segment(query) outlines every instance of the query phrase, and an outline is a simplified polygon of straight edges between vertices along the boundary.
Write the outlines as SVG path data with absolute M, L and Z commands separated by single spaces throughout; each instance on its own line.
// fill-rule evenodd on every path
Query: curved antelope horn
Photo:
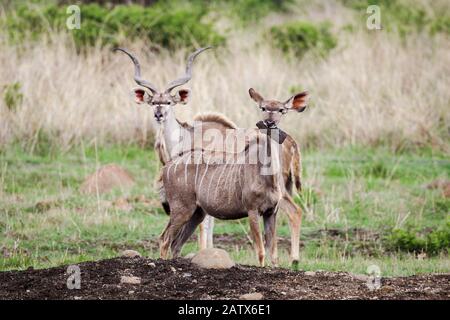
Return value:
M 164 93 L 168 93 L 176 87 L 180 86 L 188 82 L 192 77 L 192 65 L 195 58 L 202 52 L 208 49 L 212 49 L 212 45 L 207 47 L 201 48 L 196 51 L 189 56 L 187 62 L 186 71 L 184 76 L 180 78 L 169 83 L 167 88 Z
M 126 50 L 122 48 L 116 48 L 112 50 L 115 51 L 121 51 L 128 55 L 134 64 L 135 70 L 135 72 L 134 79 L 137 84 L 144 87 L 148 89 L 154 94 L 158 93 L 158 91 L 155 86 L 151 83 L 141 78 L 141 72 L 140 65 L 138 59 L 129 52 Z

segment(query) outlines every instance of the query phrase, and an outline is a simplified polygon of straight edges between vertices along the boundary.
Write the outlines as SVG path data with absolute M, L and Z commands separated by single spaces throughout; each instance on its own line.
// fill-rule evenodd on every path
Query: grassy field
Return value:
M 81 147 L 64 152 L 54 150 L 43 153 L 31 153 L 18 146 L 1 150 L 0 197 L 0 270 L 40 268 L 116 256 L 124 249 L 134 249 L 149 257 L 158 257 L 157 237 L 169 220 L 160 207 L 156 196 L 155 177 L 159 169 L 159 162 L 153 151 L 132 145 L 127 146 Z M 383 275 L 405 275 L 428 272 L 450 272 L 450 260 L 445 249 L 435 254 L 423 255 L 392 249 L 387 237 L 393 229 L 413 228 L 425 232 L 442 228 L 448 222 L 450 201 L 442 196 L 442 191 L 424 188 L 427 184 L 438 178 L 447 178 L 450 174 L 450 162 L 445 154 L 431 152 L 393 154 L 384 149 L 345 148 L 338 151 L 309 151 L 304 153 L 304 192 L 295 199 L 304 209 L 300 268 L 306 270 L 344 270 L 356 273 L 364 273 L 369 265 L 378 265 Z M 81 194 L 78 189 L 85 177 L 101 165 L 114 162 L 130 171 L 136 179 L 136 185 L 129 191 L 117 190 L 109 194 L 96 197 Z M 217 221 L 215 230 L 216 246 L 227 249 L 239 263 L 255 264 L 256 260 L 248 236 L 247 220 L 237 221 Z M 286 218 L 281 212 L 278 227 L 281 266 L 289 267 L 287 242 L 289 231 Z M 129 200 L 131 210 L 124 210 L 114 204 L 122 197 Z M 193 239 L 184 248 L 183 254 L 197 251 L 197 242 Z M 144 194 L 146 201 L 135 200 Z

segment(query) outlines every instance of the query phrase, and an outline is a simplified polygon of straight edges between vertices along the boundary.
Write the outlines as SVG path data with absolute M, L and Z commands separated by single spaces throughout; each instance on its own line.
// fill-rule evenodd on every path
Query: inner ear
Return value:
M 190 90 L 186 89 L 179 89 L 175 97 L 175 101 L 182 104 L 186 104 L 188 102 L 190 95 Z
M 145 103 L 148 98 L 148 94 L 143 89 L 139 88 L 135 89 L 134 90 L 135 102 L 139 104 Z
M 306 108 L 307 106 L 308 96 L 308 92 L 305 91 L 297 94 L 290 98 L 285 104 L 287 108 L 290 108 L 295 110 L 299 112 L 303 112 Z

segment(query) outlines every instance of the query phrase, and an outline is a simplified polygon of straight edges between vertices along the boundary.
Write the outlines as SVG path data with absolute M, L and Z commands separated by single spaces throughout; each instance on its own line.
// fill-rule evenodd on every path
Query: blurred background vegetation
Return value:
M 171 49 L 183 46 L 189 47 L 199 43 L 209 43 L 213 45 L 225 45 L 228 31 L 216 29 L 213 22 L 221 16 L 231 19 L 235 27 L 244 28 L 252 23 L 257 23 L 271 13 L 276 12 L 289 13 L 292 8 L 299 4 L 293 0 L 239 0 L 233 1 L 215 0 L 125 1 L 64 1 L 48 0 L 18 1 L 10 0 L 3 4 L 4 16 L 0 25 L 7 30 L 10 40 L 14 42 L 22 42 L 29 39 L 37 39 L 45 33 L 59 31 L 66 32 L 67 4 L 75 4 L 82 5 L 83 28 L 70 33 L 78 47 L 94 45 L 98 43 L 115 45 L 125 38 L 132 39 L 143 37 L 153 43 Z M 431 7 L 425 8 L 412 2 L 397 0 L 341 0 L 343 5 L 356 11 L 364 12 L 369 5 L 378 4 L 383 14 L 383 29 L 399 32 L 403 36 L 415 32 L 425 31 L 431 35 L 438 33 L 450 33 L 450 17 L 447 11 Z M 290 51 L 300 56 L 306 50 L 316 48 L 322 53 L 335 47 L 337 39 L 330 31 L 332 21 L 316 24 L 309 21 L 280 24 L 266 31 L 276 47 L 286 51 Z M 368 16 L 361 15 L 362 20 Z M 348 24 L 347 29 L 353 28 Z

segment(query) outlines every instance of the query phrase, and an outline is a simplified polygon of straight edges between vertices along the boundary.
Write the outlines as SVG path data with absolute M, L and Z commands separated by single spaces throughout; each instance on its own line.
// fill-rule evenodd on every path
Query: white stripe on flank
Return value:
M 201 188 L 203 181 L 204 178 L 208 170 L 209 164 L 210 158 L 211 160 L 212 155 L 210 155 L 207 162 L 206 163 L 206 167 L 204 172 L 200 181 L 199 189 Z
M 220 186 L 220 182 L 222 178 L 223 174 L 227 168 L 227 167 L 229 163 L 230 159 L 229 159 L 223 167 L 222 171 L 219 177 L 219 180 L 218 180 L 215 192 L 215 195 L 213 196 L 217 197 L 217 193 L 219 189 L 218 186 Z
M 210 176 L 210 180 L 208 188 L 207 198 L 207 202 L 209 202 L 209 198 L 211 193 L 211 184 L 214 179 L 213 179 L 218 170 L 217 171 L 217 167 L 216 167 L 211 177 Z M 216 184 L 216 188 L 217 190 L 217 186 Z

